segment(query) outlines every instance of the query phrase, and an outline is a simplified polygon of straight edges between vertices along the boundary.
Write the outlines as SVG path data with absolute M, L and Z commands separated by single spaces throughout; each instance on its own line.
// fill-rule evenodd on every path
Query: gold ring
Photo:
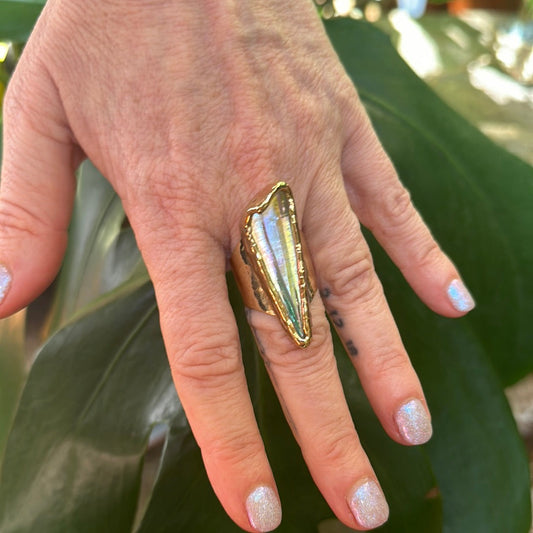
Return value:
M 298 227 L 295 203 L 290 187 L 285 182 L 278 182 L 263 200 L 247 209 L 241 225 L 241 242 L 234 251 L 231 260 L 232 268 L 246 307 L 277 316 L 283 326 L 297 345 L 303 348 L 309 345 L 311 337 L 310 303 L 315 292 L 315 282 L 310 261 Z

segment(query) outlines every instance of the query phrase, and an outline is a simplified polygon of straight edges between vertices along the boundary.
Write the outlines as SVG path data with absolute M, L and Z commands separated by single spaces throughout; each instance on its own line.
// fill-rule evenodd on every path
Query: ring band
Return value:
M 315 291 L 315 282 L 308 256 L 298 228 L 294 198 L 289 186 L 283 182 L 278 182 L 263 200 L 247 209 L 241 227 L 241 242 L 232 255 L 231 262 L 235 277 L 246 306 L 278 317 L 283 326 L 297 345 L 303 348 L 309 345 L 311 338 L 310 304 Z

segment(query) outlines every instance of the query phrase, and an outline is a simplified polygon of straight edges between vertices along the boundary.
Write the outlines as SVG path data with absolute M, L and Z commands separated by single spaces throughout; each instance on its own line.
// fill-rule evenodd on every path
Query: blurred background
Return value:
M 399 53 L 417 74 L 422 78 L 452 107 L 492 139 L 531 164 L 533 159 L 533 0 L 453 0 L 449 2 L 428 2 L 421 0 L 377 0 L 316 0 L 323 17 L 327 19 L 341 16 L 368 20 L 390 34 Z

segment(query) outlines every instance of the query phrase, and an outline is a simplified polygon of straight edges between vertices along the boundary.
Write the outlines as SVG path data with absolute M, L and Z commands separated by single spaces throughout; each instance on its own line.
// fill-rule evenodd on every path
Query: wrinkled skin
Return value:
M 385 300 L 359 223 L 370 228 L 421 298 L 435 311 L 449 317 L 461 316 L 445 294 L 449 283 L 460 276 L 423 224 L 375 135 L 357 95 L 329 43 L 310 0 L 198 0 L 192 3 L 178 0 L 48 0 L 10 84 L 4 104 L 4 153 L 0 197 L 0 260 L 12 275 L 12 284 L 0 308 L 1 317 L 9 315 L 35 298 L 55 278 L 65 249 L 75 187 L 74 170 L 88 156 L 112 184 L 122 200 L 155 287 L 164 338 L 174 381 L 201 450 L 212 485 L 228 514 L 243 530 L 254 531 L 246 512 L 246 496 L 258 485 L 275 486 L 246 388 L 235 321 L 227 297 L 225 275 L 231 254 L 238 243 L 240 218 L 252 199 L 281 179 L 290 183 L 322 296 L 312 300 L 313 340 L 306 350 L 297 348 L 274 317 L 252 310 L 248 316 L 285 411 L 316 484 L 339 519 L 352 528 L 365 529 L 346 505 L 353 487 L 376 476 L 357 438 L 337 374 L 325 309 L 331 313 L 377 415 L 391 438 L 409 445 L 394 421 L 397 408 L 412 398 L 426 401 Z

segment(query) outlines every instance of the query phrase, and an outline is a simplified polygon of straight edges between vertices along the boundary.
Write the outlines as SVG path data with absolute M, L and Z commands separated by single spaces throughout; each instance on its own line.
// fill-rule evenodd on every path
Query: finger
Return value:
M 300 348 L 290 339 L 277 318 L 255 310 L 249 311 L 248 316 L 259 347 L 285 413 L 315 482 L 337 517 L 348 526 L 357 529 L 375 528 L 387 520 L 388 507 L 368 459 L 359 441 L 346 403 L 333 354 L 329 327 L 320 298 L 315 297 L 310 307 L 313 326 L 311 343 L 306 349 Z
M 178 243 L 179 225 L 166 219 L 165 213 L 158 212 L 152 219 L 137 221 L 135 215 L 128 212 L 155 287 L 161 318 L 161 326 L 174 382 L 196 440 L 201 450 L 205 466 L 212 486 L 228 515 L 242 528 L 248 531 L 269 531 L 278 526 L 281 519 L 281 509 L 273 477 L 253 412 L 241 360 L 237 326 L 228 300 L 225 273 L 225 255 L 219 244 L 198 229 Z
M 30 65 L 23 56 L 6 92 L 3 110 L 3 154 L 0 195 L 0 317 L 6 316 L 25 306 L 49 285 L 57 273 L 66 247 L 68 223 L 70 219 L 75 190 L 74 171 L 81 158 L 80 150 L 75 147 L 54 86 L 44 69 L 34 62 Z
M 352 205 L 361 223 L 369 228 L 402 272 L 409 283 L 424 302 L 435 311 L 443 315 L 453 317 L 460 316 L 473 309 L 475 303 L 465 286 L 456 268 L 446 254 L 442 251 L 412 203 L 408 192 L 400 182 L 390 160 L 384 151 L 361 105 L 361 110 L 351 115 L 349 130 L 342 157 L 342 170 Z
M 357 219 L 350 206 L 341 186 L 327 200 L 328 209 L 314 210 L 313 206 L 324 205 L 324 195 L 309 199 L 306 222 L 307 240 L 317 274 L 317 279 L 326 308 L 353 362 L 369 400 L 384 428 L 392 438 L 404 444 L 421 444 L 431 437 L 431 422 L 420 383 L 402 343 L 399 333 L 386 301 L 380 282 L 374 270 L 370 252 L 361 232 Z

